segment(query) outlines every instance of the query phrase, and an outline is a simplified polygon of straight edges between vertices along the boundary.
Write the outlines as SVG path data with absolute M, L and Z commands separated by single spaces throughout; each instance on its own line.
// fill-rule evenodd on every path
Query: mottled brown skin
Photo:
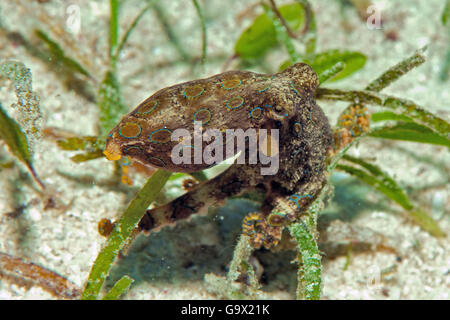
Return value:
M 171 149 L 179 142 L 167 142 L 163 134 L 163 144 L 148 138 L 150 134 L 161 128 L 171 130 L 183 127 L 193 132 L 193 116 L 199 109 L 208 108 L 212 117 L 203 128 L 234 129 L 240 128 L 244 130 L 251 128 L 279 129 L 279 171 L 274 175 L 261 175 L 262 164 L 235 164 L 216 178 L 201 184 L 191 191 L 168 204 L 148 211 L 139 224 L 141 230 L 150 231 L 189 217 L 194 214 L 205 212 L 208 207 L 221 202 L 229 197 L 256 189 L 263 191 L 266 197 L 260 213 L 249 215 L 244 221 L 244 233 L 249 235 L 253 246 L 270 248 L 279 242 L 282 228 L 299 217 L 316 198 L 326 182 L 326 175 L 324 169 L 326 157 L 331 148 L 332 136 L 328 121 L 323 112 L 315 103 L 314 92 L 318 85 L 317 75 L 307 64 L 298 63 L 280 73 L 272 75 L 265 75 L 241 71 L 232 71 L 220 74 L 210 78 L 188 82 L 160 90 L 141 104 L 132 112 L 124 118 L 110 134 L 105 152 L 111 158 L 118 154 L 127 155 L 144 164 L 157 166 L 172 171 L 190 172 L 205 169 L 208 165 L 176 165 L 171 162 L 170 157 Z M 253 118 L 250 113 L 255 107 L 265 105 L 272 106 L 263 108 L 263 115 L 258 119 Z M 140 110 L 148 110 L 156 99 L 159 103 L 156 109 L 144 116 Z M 139 132 L 139 136 L 135 138 L 123 137 L 119 132 L 120 128 L 126 128 L 122 131 L 131 136 Z M 234 102 L 242 102 L 239 108 L 231 109 Z M 201 118 L 208 120 L 207 113 L 203 113 Z M 140 132 L 135 125 L 129 123 L 137 123 L 141 128 Z M 229 89 L 234 84 L 240 83 L 236 88 Z M 231 100 L 238 96 L 243 99 Z M 194 93 L 199 93 L 203 92 L 194 98 Z

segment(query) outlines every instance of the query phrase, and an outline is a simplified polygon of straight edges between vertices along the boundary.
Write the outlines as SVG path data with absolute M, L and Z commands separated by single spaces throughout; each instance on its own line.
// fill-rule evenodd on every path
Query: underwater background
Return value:
M 132 167 L 122 182 L 119 165 L 105 159 L 96 144 L 65 150 L 59 141 L 67 138 L 99 135 L 109 123 L 126 114 L 159 89 L 182 82 L 207 77 L 228 70 L 238 69 L 274 74 L 293 53 L 282 41 L 261 43 L 261 49 L 239 41 L 245 31 L 265 10 L 254 0 L 163 1 L 120 0 L 117 38 L 122 39 L 131 25 L 136 22 L 119 55 L 111 57 L 111 1 L 45 1 L 7 0 L 0 3 L 0 101 L 3 112 L 0 148 L 0 299 L 49 299 L 68 298 L 53 292 L 34 277 L 22 279 L 14 269 L 14 257 L 42 267 L 68 279 L 78 299 L 96 257 L 107 239 L 98 232 L 98 223 L 103 219 L 117 220 L 153 170 Z M 349 150 L 350 155 L 362 158 L 377 166 L 395 180 L 412 202 L 434 221 L 429 229 L 408 216 L 405 209 L 368 184 L 342 171 L 333 172 L 330 178 L 331 194 L 319 216 L 319 248 L 322 253 L 322 299 L 449 299 L 450 290 L 449 195 L 450 158 L 448 141 L 437 142 L 431 138 L 426 143 L 367 137 Z M 361 90 L 383 72 L 427 45 L 426 61 L 385 89 L 383 93 L 411 100 L 448 122 L 450 118 L 450 4 L 444 0 L 376 1 L 310 0 L 317 31 L 316 52 L 336 49 L 354 53 L 350 58 L 354 68 L 347 77 L 325 83 L 328 88 Z M 254 199 L 232 198 L 223 206 L 209 209 L 208 214 L 183 221 L 148 236 L 140 235 L 119 255 L 106 281 L 105 292 L 126 274 L 135 281 L 122 299 L 214 299 L 239 297 L 227 287 L 225 278 L 242 228 L 242 220 L 247 214 L 258 210 L 260 203 Z M 295 250 L 260 250 L 254 252 L 249 260 L 261 285 L 254 298 L 291 299 L 296 298 L 297 270 Z M 190 176 L 174 173 L 155 203 L 162 204 L 183 192 L 182 182 Z M 318 101 L 331 123 L 335 124 L 348 102 Z M 368 27 L 366 8 L 372 4 L 381 6 L 382 29 Z M 15 128 L 8 119 L 14 119 L 26 136 L 28 151 L 10 133 Z M 120 91 L 106 89 L 100 94 L 106 76 L 113 69 Z M 121 107 L 112 112 L 107 103 L 100 103 L 120 92 Z M 300 38 L 292 40 L 296 52 L 304 52 L 305 46 Z M 296 1 L 275 1 L 279 7 Z M 12 68 L 20 76 L 7 78 Z M 379 109 L 367 106 L 372 113 Z

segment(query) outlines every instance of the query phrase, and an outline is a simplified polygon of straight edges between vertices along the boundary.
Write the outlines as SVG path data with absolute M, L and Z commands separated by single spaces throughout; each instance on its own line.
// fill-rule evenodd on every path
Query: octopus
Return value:
M 227 198 L 253 191 L 261 192 L 265 198 L 259 211 L 248 214 L 243 221 L 243 233 L 249 237 L 251 245 L 255 248 L 263 247 L 270 249 L 279 243 L 284 228 L 302 217 L 327 183 L 326 160 L 337 146 L 327 118 L 322 110 L 315 102 L 314 95 L 318 85 L 318 76 L 308 64 L 298 63 L 282 71 L 271 75 L 242 71 L 229 71 L 207 78 L 182 83 L 159 90 L 140 104 L 120 121 L 108 136 L 104 153 L 109 160 L 116 160 L 126 156 L 142 164 L 175 172 L 196 172 L 216 165 L 215 161 L 194 161 L 197 150 L 209 150 L 212 157 L 225 153 L 225 157 L 236 156 L 235 163 L 215 178 L 195 185 L 185 194 L 167 204 L 146 211 L 138 225 L 139 231 L 150 232 L 197 214 L 205 213 L 208 207 L 223 203 Z M 262 161 L 253 161 L 256 156 L 249 138 L 244 139 L 249 143 L 235 145 L 235 136 L 227 134 L 238 131 L 255 133 L 260 147 L 266 145 L 258 154 Z M 268 164 L 261 159 L 265 157 L 278 160 L 276 169 L 263 174 Z M 214 143 L 210 143 L 212 138 L 192 144 L 192 140 L 213 131 Z M 174 135 L 181 130 L 191 132 L 190 136 Z

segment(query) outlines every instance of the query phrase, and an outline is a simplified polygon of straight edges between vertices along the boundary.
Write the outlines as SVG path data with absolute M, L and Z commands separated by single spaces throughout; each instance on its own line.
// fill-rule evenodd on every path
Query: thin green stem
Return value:
M 376 166 L 354 157 L 345 156 L 345 160 L 352 163 L 353 165 L 345 165 L 340 164 L 336 166 L 336 169 L 347 173 L 356 177 L 365 183 L 369 185 L 405 209 L 410 218 L 411 218 L 420 226 L 431 234 L 437 237 L 442 237 L 446 235 L 440 228 L 438 224 L 427 214 L 420 209 L 416 209 L 408 197 L 395 181 L 389 176 Z M 354 165 L 361 166 L 358 168 Z
M 418 50 L 410 57 L 402 61 L 396 65 L 392 67 L 385 72 L 379 77 L 370 83 L 365 89 L 365 90 L 369 91 L 380 92 L 380 91 L 394 82 L 414 68 L 421 65 L 426 61 L 425 54 L 427 47 L 425 47 Z
M 256 293 L 260 287 L 260 285 L 256 275 L 253 267 L 250 263 L 250 258 L 254 249 L 250 246 L 249 241 L 249 237 L 245 235 L 241 235 L 239 239 L 238 243 L 234 249 L 233 258 L 230 264 L 229 271 L 227 275 L 227 280 L 231 289 L 233 282 L 237 280 L 242 274 L 247 274 L 249 282 L 250 288 L 249 293 L 252 295 Z
M 428 127 L 438 133 L 449 138 L 450 132 L 450 125 L 444 120 L 427 111 L 412 101 L 370 91 L 348 90 L 350 91 L 336 89 L 318 88 L 316 92 L 316 98 L 324 100 L 347 101 L 352 103 L 377 105 L 383 107 L 393 110 L 399 114 L 403 114 L 413 119 L 418 123 Z
M 441 81 L 447 81 L 449 77 L 450 71 L 450 44 L 447 49 L 447 52 L 442 63 L 442 68 L 440 73 L 440 77 Z
M 229 271 L 227 277 L 230 282 L 237 280 L 241 273 L 241 265 L 243 261 L 248 261 L 254 249 L 249 245 L 249 238 L 242 234 L 234 250 L 233 258 L 230 264 Z
M 116 300 L 128 290 L 131 285 L 134 281 L 134 280 L 127 275 L 125 275 L 118 281 L 115 284 L 108 293 L 104 296 L 102 300 Z
M 268 6 L 264 5 L 264 9 L 267 16 L 272 22 L 275 28 L 276 34 L 277 39 L 282 42 L 285 46 L 289 55 L 291 63 L 294 63 L 300 60 L 300 58 L 296 51 L 293 43 L 290 37 L 286 28 L 277 16 L 273 8 Z
M 66 55 L 65 51 L 62 48 L 57 42 L 50 38 L 48 34 L 41 30 L 36 29 L 35 32 L 36 36 L 46 43 L 50 51 L 54 57 L 52 57 L 52 63 L 55 63 L 55 60 L 59 61 L 65 67 L 73 72 L 77 72 L 86 76 L 91 77 L 88 71 L 78 62 L 74 59 Z
M 314 231 L 307 225 L 315 224 L 312 217 L 307 217 L 307 223 L 301 220 L 293 224 L 288 227 L 291 234 L 296 240 L 298 245 L 298 250 L 299 250 L 297 258 L 299 266 L 298 267 L 298 280 L 297 299 L 316 300 L 320 300 L 321 288 L 321 274 L 322 272 L 321 257 L 314 234 Z
M 200 20 L 202 32 L 202 56 L 201 61 L 202 65 L 205 65 L 207 56 L 207 31 L 205 19 L 203 13 L 203 11 L 198 1 L 199 0 L 193 0 L 193 3 L 195 7 Z
M 113 58 L 115 53 L 118 42 L 119 22 L 119 7 L 120 5 L 119 0 L 110 0 L 110 13 L 109 36 L 109 52 L 111 67 L 114 71 L 115 70 L 116 64 L 116 60 Z
M 133 232 L 145 211 L 165 184 L 172 173 L 158 169 L 151 177 L 136 195 L 120 218 L 115 227 L 108 238 L 106 243 L 93 264 L 89 277 L 82 295 L 82 299 L 97 299 L 102 286 L 115 259 L 121 249 L 129 243 L 133 236 Z
M 363 138 L 368 135 L 365 133 L 357 137 L 349 143 L 341 150 L 340 149 L 339 153 L 332 158 L 329 165 L 327 167 L 327 172 L 331 173 L 336 167 L 338 163 L 343 157 L 350 148 L 355 145 Z
M 307 212 L 301 216 L 299 220 L 288 226 L 288 230 L 297 242 L 298 252 L 297 256 L 298 270 L 297 274 L 298 278 L 297 295 L 297 299 L 319 300 L 321 295 L 322 271 L 321 254 L 318 248 L 317 240 L 319 235 L 317 228 L 317 222 L 319 213 L 324 209 L 324 198 L 328 196 L 330 189 L 325 186 L 316 199 L 309 207 Z
M 299 3 L 304 7 L 306 14 L 306 24 L 304 32 L 305 54 L 308 58 L 312 58 L 315 54 L 316 50 L 317 35 L 316 22 L 314 12 L 311 8 L 311 6 L 308 0 L 295 0 Z
M 319 75 L 319 84 L 321 84 L 334 77 L 335 76 L 345 68 L 345 63 L 344 63 L 340 61 L 334 65 L 329 69 L 326 70 Z
M 271 6 L 271 10 L 272 9 L 279 20 L 283 25 L 289 37 L 294 38 L 294 39 L 297 38 L 296 34 L 292 31 L 287 22 L 283 17 L 281 13 L 278 9 L 274 0 L 269 0 Z
M 174 46 L 184 61 L 189 61 L 191 60 L 190 55 L 186 52 L 172 28 L 173 24 L 169 22 L 163 9 L 163 8 L 158 5 L 158 3 L 153 4 L 153 8 L 160 23 L 169 40 Z
M 113 60 L 117 61 L 118 57 L 123 49 L 130 35 L 137 25 L 140 20 L 144 15 L 152 6 L 153 4 L 156 0 L 152 1 L 149 1 L 148 5 L 141 10 L 141 11 L 135 18 L 132 22 L 124 35 L 121 40 L 113 56 Z
M 198 172 L 194 172 L 190 173 L 190 175 L 200 182 L 203 182 L 208 180 L 208 178 L 204 171 L 196 171 Z

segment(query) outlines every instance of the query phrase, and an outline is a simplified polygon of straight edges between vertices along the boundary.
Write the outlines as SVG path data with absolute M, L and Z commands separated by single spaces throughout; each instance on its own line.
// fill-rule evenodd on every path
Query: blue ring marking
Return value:
M 301 93 L 295 88 L 295 84 L 296 83 L 292 82 L 290 83 L 290 87 L 298 96 L 303 97 Z
M 314 170 L 315 173 L 318 174 L 319 174 L 320 170 L 320 164 L 316 164 Z
M 158 166 L 158 164 L 152 163 L 149 161 L 148 160 L 149 160 L 151 159 L 155 159 L 161 162 L 163 164 L 159 166 L 163 167 L 167 166 L 166 165 L 165 161 L 158 157 L 153 156 L 151 157 L 147 158 L 149 159 L 147 160 L 149 163 L 154 165 L 157 166 Z
M 261 218 L 256 219 L 252 218 L 251 219 L 247 219 L 245 222 L 246 225 L 249 226 L 254 225 L 252 224 L 257 224 L 262 222 Z
M 195 85 L 190 87 L 185 88 L 185 89 L 183 93 L 184 97 L 188 99 L 193 99 L 198 97 L 203 94 L 205 90 L 202 86 L 199 85 Z M 199 87 L 203 90 L 201 92 L 196 95 L 192 96 L 188 96 L 186 93 L 186 90 L 190 88 L 192 88 L 193 87 Z
M 257 119 L 261 118 L 263 110 L 261 107 L 257 107 L 253 108 L 250 112 L 250 117 L 253 119 Z M 257 118 L 253 117 L 253 112 L 257 109 L 261 110 L 261 114 L 260 117 Z
M 154 106 L 149 110 L 145 112 L 137 111 L 136 114 L 142 114 L 147 115 L 154 111 L 158 105 L 159 104 L 158 100 L 153 100 L 154 102 Z M 139 108 L 141 109 L 145 107 L 144 105 L 143 107 Z
M 253 224 L 253 220 L 248 220 L 244 223 L 248 226 L 251 226 Z
M 259 93 L 261 93 L 269 89 L 270 89 L 271 85 L 272 84 L 268 84 L 264 89 L 258 90 L 256 91 Z
M 290 195 L 289 200 L 291 200 L 296 203 L 297 206 L 300 210 L 301 208 L 301 207 L 299 203 L 297 202 L 303 198 L 308 197 L 313 198 L 312 196 L 308 194 L 304 195 L 295 194 L 291 196 Z
M 272 108 L 274 107 L 271 105 L 266 104 L 267 105 L 263 105 L 265 106 L 263 107 Z M 287 113 L 284 115 L 287 117 L 290 115 Z
M 130 165 L 131 162 L 128 156 L 125 156 L 120 159 L 120 164 L 124 166 L 126 166 Z
M 265 82 L 268 82 L 267 86 L 260 90 L 257 90 L 258 93 L 261 93 L 267 90 L 271 87 L 271 83 L 269 82 L 270 80 L 266 78 L 264 78 Z
M 227 101 L 226 106 L 229 110 L 234 110 L 239 109 L 243 105 L 245 100 L 244 99 L 244 98 L 240 96 L 236 96 L 236 97 L 231 98 Z M 238 106 L 232 107 L 229 106 L 230 101 L 234 99 L 238 99 L 236 98 L 242 99 L 242 101 Z
M 142 131 L 142 129 L 140 125 L 133 122 L 129 122 L 129 124 L 131 124 L 135 125 L 139 127 L 139 131 L 136 135 L 132 136 L 127 136 L 123 135 L 121 131 L 122 131 L 122 127 L 119 128 L 118 132 L 120 136 L 126 139 L 131 139 L 139 137 Z M 123 124 L 125 125 L 128 123 Z
M 123 152 L 126 153 L 131 149 L 137 149 L 140 154 L 142 151 L 142 149 L 138 146 L 128 146 L 130 147 L 126 147 Z
M 303 126 L 301 122 L 295 122 L 294 125 L 294 131 L 299 138 L 303 133 Z M 298 125 L 299 129 L 300 127 L 300 132 L 297 133 L 295 130 L 296 125 Z
M 273 213 L 268 216 L 267 221 L 269 224 L 274 225 L 274 224 L 269 222 L 269 218 L 273 216 L 278 216 L 284 219 L 285 220 L 287 220 L 287 214 L 280 212 L 276 212 L 278 213 Z
M 313 124 L 314 126 L 315 124 L 315 123 L 311 118 L 312 108 L 309 113 L 309 119 Z
M 240 79 L 231 79 L 229 80 L 224 80 L 221 85 L 222 88 L 226 90 L 230 90 L 234 89 L 238 87 L 242 84 L 242 80 Z M 232 87 L 224 87 L 224 83 L 228 81 L 232 81 L 235 80 L 239 80 L 239 83 L 236 85 Z
M 202 124 L 206 124 L 212 119 L 212 115 L 211 111 L 207 108 L 203 108 L 199 109 L 194 113 L 193 118 L 193 122 L 197 121 L 195 119 L 196 114 L 201 111 L 205 110 L 208 111 L 210 117 L 208 121 L 202 123 Z
M 269 217 L 273 215 L 275 215 L 285 217 L 287 216 L 287 214 L 283 212 L 274 212 L 270 214 Z
M 172 131 L 166 128 L 160 128 L 162 129 L 158 129 L 152 132 L 149 136 L 149 140 L 154 143 L 165 144 L 163 143 L 167 143 L 171 140 L 169 139 L 168 141 L 164 142 L 156 141 L 152 139 L 152 136 L 156 133 L 160 131 L 165 131 L 169 132 L 170 136 L 172 133 Z

